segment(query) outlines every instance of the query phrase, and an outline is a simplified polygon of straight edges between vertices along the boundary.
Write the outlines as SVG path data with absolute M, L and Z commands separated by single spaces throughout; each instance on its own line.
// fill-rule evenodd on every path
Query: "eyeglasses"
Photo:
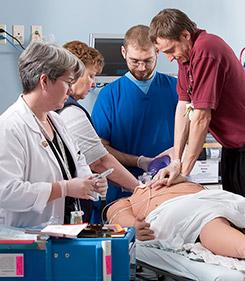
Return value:
M 147 68 L 150 67 L 154 65 L 156 61 L 156 56 L 145 60 L 140 60 L 131 58 L 127 58 L 127 54 L 126 56 L 126 60 L 130 66 L 135 67 L 140 67 L 138 66 L 143 65 Z
M 72 88 L 73 83 L 74 85 L 74 81 L 67 81 L 62 79 L 58 79 L 66 83 L 69 89 L 71 90 Z

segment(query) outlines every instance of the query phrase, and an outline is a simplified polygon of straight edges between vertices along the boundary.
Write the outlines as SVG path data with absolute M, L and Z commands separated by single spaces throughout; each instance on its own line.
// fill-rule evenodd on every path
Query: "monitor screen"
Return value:
M 96 81 L 100 83 L 108 83 L 125 74 L 128 70 L 126 62 L 122 56 L 121 51 L 121 47 L 123 44 L 123 40 L 124 36 L 116 34 L 90 34 L 90 41 L 89 45 L 97 49 L 104 56 L 105 64 L 101 74 L 96 77 Z

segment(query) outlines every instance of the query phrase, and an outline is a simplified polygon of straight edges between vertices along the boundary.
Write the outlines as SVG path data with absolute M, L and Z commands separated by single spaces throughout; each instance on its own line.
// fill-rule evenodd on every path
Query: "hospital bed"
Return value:
M 144 269 L 150 270 L 154 273 L 155 279 L 161 281 L 166 280 L 183 281 L 187 280 L 198 281 L 245 281 L 245 270 L 241 271 L 228 268 L 220 265 L 208 264 L 202 261 L 191 260 L 187 257 L 174 252 L 168 251 L 161 249 L 153 247 L 147 247 L 141 243 L 137 243 L 136 250 L 136 257 L 137 265 L 141 267 L 144 272 Z M 149 280 L 153 280 L 152 276 L 148 279 L 141 273 L 137 273 L 137 280 Z M 219 185 L 209 185 L 205 188 L 212 189 L 219 189 L 222 187 Z
M 240 271 L 227 268 L 223 266 L 219 266 L 211 264 L 207 264 L 203 262 L 190 260 L 190 259 L 177 253 L 171 252 L 156 248 L 147 247 L 143 246 L 139 243 L 136 247 L 136 255 L 137 265 L 139 265 L 144 269 L 145 268 L 149 269 L 153 271 L 158 278 L 154 280 L 167 280 L 182 281 L 186 280 L 205 281 L 245 281 L 245 272 Z M 137 280 L 148 280 L 153 280 L 152 277 L 148 279 L 144 277 L 141 278 L 141 274 L 137 272 Z

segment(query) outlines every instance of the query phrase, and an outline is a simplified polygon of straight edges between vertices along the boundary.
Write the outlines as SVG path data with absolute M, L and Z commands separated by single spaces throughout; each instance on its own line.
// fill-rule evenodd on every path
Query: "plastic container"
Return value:
M 140 185 L 142 185 L 146 184 L 152 180 L 152 174 L 148 172 L 144 172 L 143 175 L 138 176 L 138 178 Z
M 93 193 L 92 191 L 92 199 L 90 200 L 94 201 L 98 201 L 99 199 L 99 193 L 98 193 L 94 191 Z
M 70 220 L 70 224 L 78 224 L 83 223 L 83 219 L 82 218 L 84 214 L 84 212 L 82 211 L 72 211 L 71 214 Z
M 149 163 L 148 167 L 148 171 L 153 177 L 160 169 L 164 168 L 170 164 L 171 160 L 169 156 L 167 155 L 166 155 L 159 157 L 154 159 L 154 160 Z

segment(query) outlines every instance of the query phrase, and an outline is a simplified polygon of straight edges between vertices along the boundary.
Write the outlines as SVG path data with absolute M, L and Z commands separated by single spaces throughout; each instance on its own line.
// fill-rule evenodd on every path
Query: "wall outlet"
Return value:
M 42 26 L 38 25 L 32 25 L 31 28 L 31 41 L 42 41 L 43 37 L 42 32 Z
M 21 44 L 24 44 L 24 25 L 13 25 L 13 36 L 20 41 Z M 18 41 L 13 38 L 13 43 L 16 45 L 20 44 L 18 42 Z
M 4 36 L 5 38 L 6 34 L 4 31 L 4 33 L 0 32 L 0 45 L 2 45 L 6 44 L 6 39 L 1 39 L 1 36 Z M 6 24 L 0 24 L 0 30 L 1 28 L 5 30 L 6 30 Z

